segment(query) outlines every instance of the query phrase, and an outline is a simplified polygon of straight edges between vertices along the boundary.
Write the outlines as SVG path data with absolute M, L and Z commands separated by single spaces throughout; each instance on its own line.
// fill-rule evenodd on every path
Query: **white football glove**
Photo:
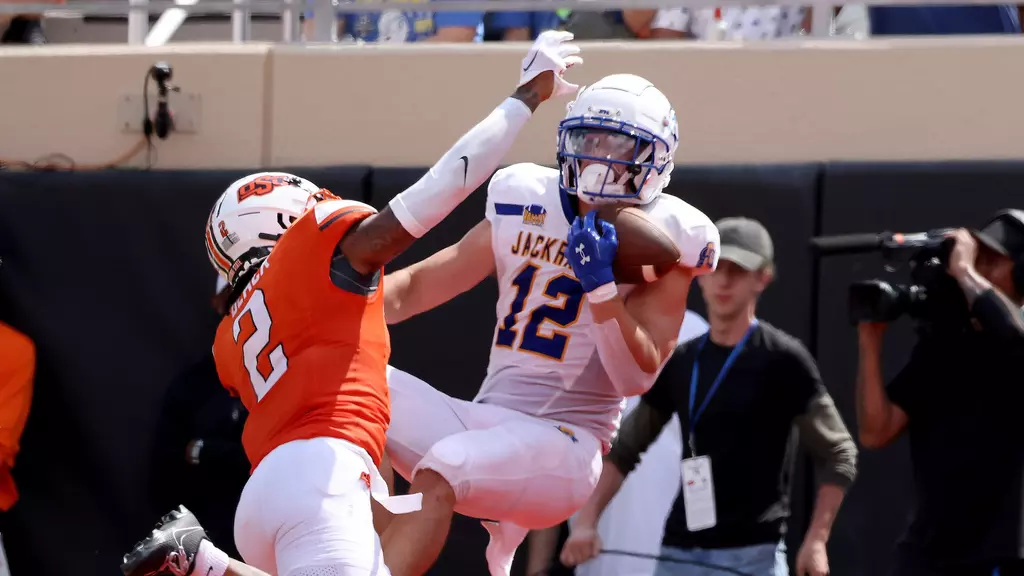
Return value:
M 571 32 L 550 30 L 541 33 L 522 62 L 520 81 L 517 88 L 527 83 L 543 72 L 550 71 L 555 72 L 555 86 L 551 97 L 575 93 L 580 86 L 564 81 L 563 74 L 568 68 L 582 64 L 583 60 L 577 55 L 580 51 L 579 47 L 568 42 L 575 37 Z

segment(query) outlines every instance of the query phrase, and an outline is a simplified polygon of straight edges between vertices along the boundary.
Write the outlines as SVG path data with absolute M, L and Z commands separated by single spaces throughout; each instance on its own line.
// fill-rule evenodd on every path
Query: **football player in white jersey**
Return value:
M 372 521 L 372 500 L 397 513 L 411 512 L 419 504 L 415 495 L 401 503 L 389 497 L 377 469 L 388 421 L 386 369 L 389 348 L 377 282 L 382 266 L 439 223 L 495 171 L 512 142 L 540 104 L 550 98 L 576 93 L 577 86 L 564 80 L 566 70 L 583 62 L 569 32 L 547 31 L 539 35 L 520 67 L 517 89 L 490 114 L 457 141 L 417 183 L 396 196 L 379 212 L 357 201 L 344 201 L 294 175 L 261 173 L 232 184 L 211 213 L 206 239 L 212 264 L 234 285 L 239 299 L 221 325 L 216 342 L 218 372 L 226 385 L 241 394 L 249 410 L 246 446 L 255 468 L 241 500 L 236 519 L 236 539 L 249 564 L 234 561 L 210 542 L 195 516 L 182 506 L 163 517 L 155 529 L 125 555 L 120 569 L 127 576 L 388 576 Z M 274 383 L 256 374 L 254 359 L 261 350 L 270 354 Z M 262 327 L 243 336 L 240 324 L 246 316 Z M 247 312 L 253 306 L 240 303 L 257 294 L 261 313 Z M 275 305 L 275 341 L 269 334 L 271 300 Z M 250 428 L 260 412 L 262 428 Z
M 487 375 L 473 403 L 450 398 L 413 376 L 393 368 L 388 372 L 393 414 L 386 447 L 394 469 L 412 482 L 410 491 L 424 494 L 422 511 L 392 518 L 383 533 L 385 559 L 395 576 L 422 575 L 436 559 L 444 543 L 453 511 L 483 520 L 492 537 L 486 555 L 492 576 L 509 574 L 513 554 L 529 530 L 550 527 L 567 519 L 586 501 L 601 473 L 601 457 L 617 429 L 623 398 L 647 391 L 676 344 L 692 279 L 716 269 L 718 232 L 710 218 L 678 198 L 662 193 L 672 171 L 679 134 L 675 114 L 667 98 L 646 79 L 622 73 L 607 77 L 580 91 L 558 128 L 558 169 L 525 163 L 498 170 L 489 184 L 485 218 L 454 245 L 386 278 L 385 312 L 388 323 L 395 324 L 448 301 L 493 274 L 499 281 L 496 326 Z M 595 206 L 611 203 L 635 204 L 672 237 L 682 254 L 677 267 L 643 286 L 617 286 L 611 270 L 617 246 L 614 227 L 595 217 Z

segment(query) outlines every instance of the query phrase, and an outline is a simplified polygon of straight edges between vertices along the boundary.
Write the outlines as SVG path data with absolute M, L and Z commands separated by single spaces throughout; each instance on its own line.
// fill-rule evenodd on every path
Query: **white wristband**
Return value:
M 609 282 L 587 293 L 587 298 L 590 303 L 599 303 L 608 301 L 618 296 L 618 292 L 617 285 L 613 282 Z

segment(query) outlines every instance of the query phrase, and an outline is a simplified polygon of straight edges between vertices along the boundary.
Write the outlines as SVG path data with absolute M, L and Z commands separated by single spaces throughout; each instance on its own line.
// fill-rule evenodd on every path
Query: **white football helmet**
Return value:
M 309 208 L 318 202 L 336 196 L 309 181 L 294 175 L 280 172 L 263 172 L 247 176 L 231 184 L 216 202 L 209 216 L 205 238 L 208 255 L 213 266 L 232 287 L 251 270 L 263 262 L 285 230 Z
M 668 183 L 678 142 L 678 128 L 675 112 L 665 95 L 644 78 L 629 74 L 618 74 L 608 76 L 580 90 L 575 101 L 569 104 L 567 114 L 558 129 L 558 162 L 561 175 L 560 186 L 565 193 L 576 194 L 591 203 L 624 202 L 642 204 L 650 202 Z

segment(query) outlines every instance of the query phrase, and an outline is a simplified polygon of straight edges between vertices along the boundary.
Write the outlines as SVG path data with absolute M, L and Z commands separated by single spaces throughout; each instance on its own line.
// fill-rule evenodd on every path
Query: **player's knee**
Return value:
M 453 506 L 468 490 L 468 484 L 465 480 L 464 473 L 468 459 L 468 455 L 464 447 L 460 443 L 449 438 L 441 441 L 434 445 L 416 466 L 412 486 L 423 493 L 425 498 L 437 498 L 446 503 L 450 500 Z
M 423 508 L 434 508 L 439 507 L 449 509 L 453 509 L 458 499 L 457 495 L 453 486 L 446 477 L 439 472 L 430 468 L 419 468 L 416 473 L 415 478 L 410 487 L 410 493 L 419 493 L 423 495 Z

